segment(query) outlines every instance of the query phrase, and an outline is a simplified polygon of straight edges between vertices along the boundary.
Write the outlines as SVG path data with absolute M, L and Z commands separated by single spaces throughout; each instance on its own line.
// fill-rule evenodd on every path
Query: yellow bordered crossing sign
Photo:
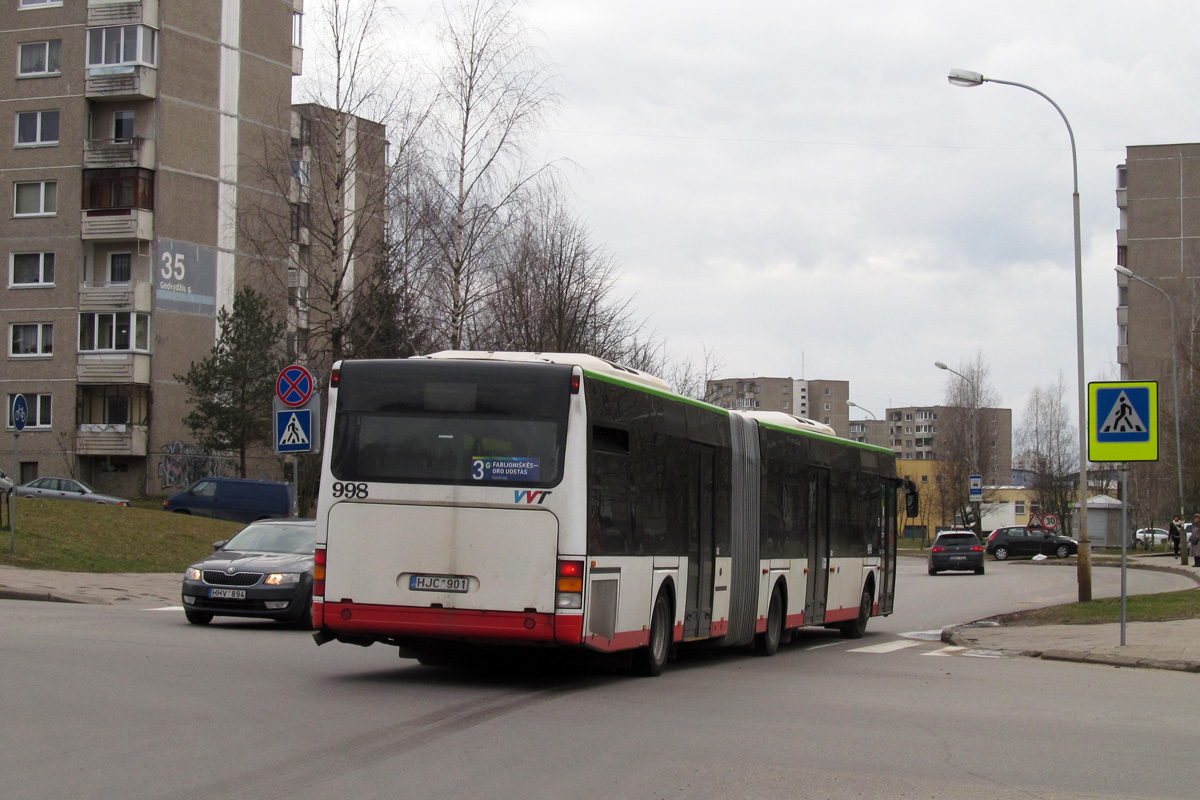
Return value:
M 1089 382 L 1089 427 L 1088 459 L 1094 462 L 1156 461 L 1158 457 L 1158 411 L 1157 382 Z

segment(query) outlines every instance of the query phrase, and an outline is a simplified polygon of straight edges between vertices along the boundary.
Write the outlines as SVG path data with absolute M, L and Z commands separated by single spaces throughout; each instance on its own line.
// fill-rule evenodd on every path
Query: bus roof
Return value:
M 833 437 L 837 436 L 836 431 L 828 425 L 809 419 L 778 411 L 747 410 L 738 412 L 757 421 L 783 428 L 808 432 L 824 434 Z
M 433 359 L 451 359 L 549 363 L 567 365 L 575 365 L 591 372 L 610 376 L 660 391 L 676 394 L 674 388 L 660 378 L 639 370 L 586 354 L 534 352 L 472 351 L 460 351 L 448 350 L 427 355 Z

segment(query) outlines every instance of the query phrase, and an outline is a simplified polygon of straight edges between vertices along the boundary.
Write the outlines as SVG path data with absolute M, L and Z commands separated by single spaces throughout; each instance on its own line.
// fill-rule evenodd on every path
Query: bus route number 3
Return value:
M 351 499 L 368 497 L 368 483 L 334 482 L 332 486 L 332 496 L 336 498 Z

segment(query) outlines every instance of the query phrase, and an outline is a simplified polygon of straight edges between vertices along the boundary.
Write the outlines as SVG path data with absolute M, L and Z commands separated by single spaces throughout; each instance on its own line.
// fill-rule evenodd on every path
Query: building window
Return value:
M 113 139 L 117 142 L 128 142 L 134 138 L 135 132 L 135 112 L 131 111 L 115 111 L 113 121 Z
M 83 352 L 116 351 L 148 351 L 148 338 L 149 315 L 126 312 L 121 313 L 80 313 L 79 350 Z
M 290 231 L 291 241 L 296 242 L 301 240 L 301 232 L 308 227 L 309 221 L 309 208 L 308 204 L 302 204 L 294 203 L 290 205 Z
M 1026 514 L 1025 505 L 1025 501 L 1021 500 L 1014 501 L 1014 511 L 1017 516 L 1022 516 Z
M 831 409 L 831 404 L 825 402 L 823 410 L 828 411 L 832 410 Z
M 298 12 L 293 12 L 292 19 L 293 23 L 292 30 L 292 47 L 303 47 L 303 14 Z
M 53 355 L 53 323 L 24 323 L 11 325 L 10 346 L 10 356 L 17 357 L 37 357 Z
M 19 287 L 54 286 L 54 265 L 55 255 L 52 251 L 40 253 L 15 253 L 11 255 L 10 270 L 10 286 Z
M 52 396 L 48 394 L 24 394 L 27 403 L 28 415 L 25 425 L 25 429 L 34 428 L 50 428 L 52 423 Z M 7 425 L 8 429 L 14 429 L 13 407 L 16 394 L 9 394 L 7 401 Z
M 59 111 L 55 110 L 41 111 L 17 112 L 16 117 L 16 146 L 40 146 L 58 144 L 59 140 Z
M 57 206 L 57 183 L 53 181 L 41 181 L 39 182 L 19 182 L 14 184 L 14 216 L 52 216 L 56 214 Z
M 61 74 L 61 40 L 54 40 L 21 44 L 19 48 L 19 68 L 18 73 L 20 77 L 37 77 L 57 75 Z
M 63 0 L 19 0 L 19 8 L 52 7 L 63 6 Z
M 108 272 L 107 279 L 109 283 L 128 283 L 131 279 L 131 271 L 132 253 L 110 253 L 108 259 Z
M 83 188 L 82 201 L 84 210 L 135 208 L 153 210 L 154 198 L 154 188 L 153 171 L 139 168 L 126 169 L 99 169 L 83 170 Z
M 153 67 L 156 62 L 156 31 L 148 26 L 138 25 L 116 27 L 94 28 L 88 29 L 87 63 L 90 68 L 140 64 Z

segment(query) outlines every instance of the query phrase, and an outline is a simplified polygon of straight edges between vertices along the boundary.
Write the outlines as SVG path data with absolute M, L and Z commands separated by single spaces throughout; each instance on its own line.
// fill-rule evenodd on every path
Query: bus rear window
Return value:
M 465 361 L 409 360 L 343 362 L 335 420 L 331 469 L 337 480 L 424 484 L 553 486 L 561 480 L 571 370 L 569 366 Z

